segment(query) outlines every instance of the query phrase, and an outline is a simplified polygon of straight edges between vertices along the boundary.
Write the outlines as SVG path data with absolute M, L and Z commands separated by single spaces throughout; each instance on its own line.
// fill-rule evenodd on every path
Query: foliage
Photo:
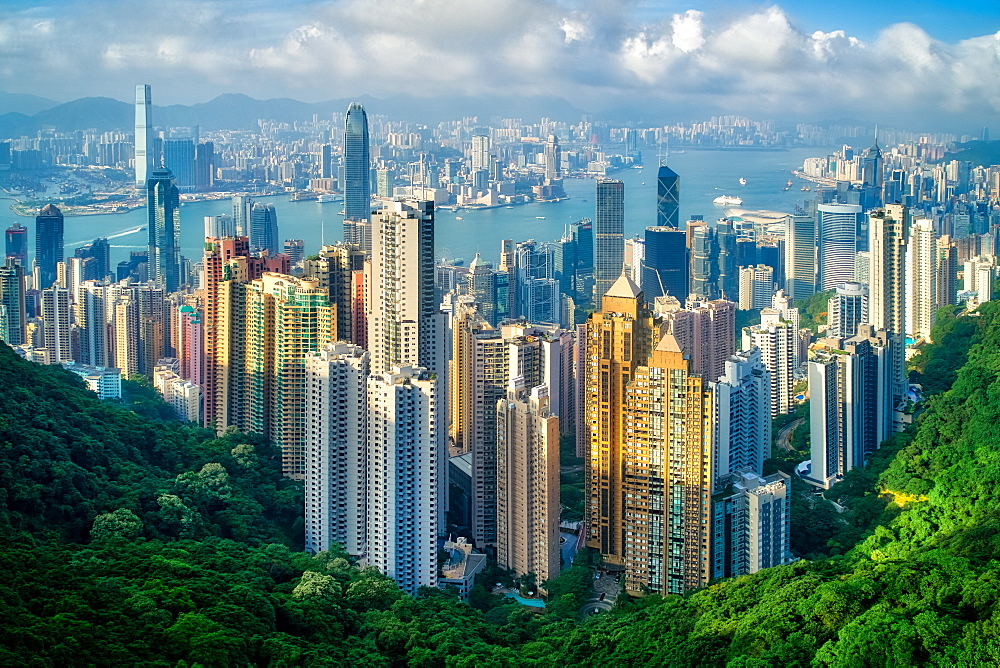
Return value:
M 799 310 L 800 318 L 800 327 L 811 329 L 814 334 L 818 333 L 821 326 L 826 326 L 828 323 L 828 316 L 829 300 L 835 296 L 836 290 L 828 290 L 830 291 L 816 293 L 804 299 L 796 300 L 795 305 Z

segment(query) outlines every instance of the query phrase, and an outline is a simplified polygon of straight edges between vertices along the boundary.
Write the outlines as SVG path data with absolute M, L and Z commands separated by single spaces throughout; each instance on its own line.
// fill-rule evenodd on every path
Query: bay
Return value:
M 712 222 L 727 211 L 711 201 L 719 195 L 740 196 L 744 201 L 742 208 L 753 210 L 764 209 L 791 213 L 808 193 L 799 191 L 804 182 L 792 179 L 790 171 L 801 167 L 804 158 L 816 156 L 822 149 L 800 148 L 785 151 L 733 150 L 691 150 L 670 155 L 669 165 L 680 176 L 680 217 L 683 222 L 698 214 Z M 560 202 L 536 203 L 491 209 L 452 211 L 439 209 L 436 214 L 435 257 L 471 261 L 478 251 L 486 260 L 497 263 L 502 239 L 552 241 L 560 237 L 568 224 L 594 216 L 595 179 L 567 179 L 563 182 L 569 199 Z M 112 247 L 112 266 L 127 258 L 131 250 L 146 250 L 147 231 L 137 229 L 147 225 L 147 210 L 142 208 L 127 213 L 66 217 L 64 238 L 66 254 L 100 236 L 108 237 Z M 276 207 L 280 239 L 304 239 L 307 255 L 317 251 L 322 242 L 331 243 L 342 239 L 342 203 L 290 202 L 287 196 L 261 198 Z M 656 171 L 654 156 L 643 169 L 626 169 L 609 176 L 625 183 L 625 233 L 628 237 L 640 235 L 646 226 L 655 224 Z M 181 254 L 195 262 L 201 257 L 205 216 L 231 213 L 231 200 L 219 200 L 184 203 L 181 210 Z M 19 217 L 8 209 L 1 223 L 5 228 L 16 220 L 28 227 L 33 252 L 34 219 Z M 796 182 L 785 191 L 788 179 Z M 739 178 L 746 178 L 746 185 L 740 185 Z

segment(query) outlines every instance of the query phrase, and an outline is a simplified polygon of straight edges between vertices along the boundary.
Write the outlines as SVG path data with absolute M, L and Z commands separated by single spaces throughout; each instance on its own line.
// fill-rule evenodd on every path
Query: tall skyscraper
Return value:
M 23 266 L 24 266 L 27 260 L 28 248 L 28 241 L 27 228 L 16 221 L 12 226 L 6 229 L 5 234 L 5 257 L 13 258 Z
M 41 294 L 41 303 L 42 323 L 44 330 L 44 342 L 47 364 L 60 364 L 64 362 L 74 360 L 71 345 L 71 301 L 69 291 L 63 287 L 52 286 L 43 290 Z
M 180 286 L 180 259 L 179 248 L 180 226 L 180 214 L 179 193 L 172 174 L 168 169 L 159 168 L 153 170 L 147 184 L 148 238 L 149 277 L 168 293 L 176 292 Z
M 658 168 L 657 179 L 657 214 L 656 227 L 662 227 L 679 228 L 679 176 L 669 167 L 662 165 Z
M 905 364 L 904 338 L 906 321 L 905 306 L 905 271 L 906 247 L 911 222 L 909 209 L 901 205 L 889 205 L 882 209 L 875 210 L 869 213 L 870 254 L 869 285 L 869 322 L 877 330 L 885 330 L 893 343 L 893 395 L 898 402 L 906 395 L 907 383 Z
M 328 550 L 336 544 L 352 555 L 361 557 L 365 551 L 368 494 L 367 489 L 367 462 L 368 416 L 367 381 L 369 373 L 369 354 L 360 347 L 348 343 L 338 342 L 325 345 L 320 350 L 307 353 L 305 361 L 306 385 L 306 419 L 307 424 L 305 474 L 305 549 L 313 553 Z
M 595 296 L 598 300 L 608 291 L 622 273 L 624 262 L 624 183 L 619 180 L 604 179 L 597 181 L 595 216 L 593 224 L 594 240 L 594 264 Z
M 16 262 L 14 258 L 8 257 L 0 268 L 0 303 L 6 311 L 6 334 L 3 339 L 11 346 L 27 344 L 26 329 L 25 268 Z
M 357 326 L 358 320 L 364 318 L 365 314 L 355 307 L 356 303 L 354 292 L 355 277 L 364 270 L 365 253 L 357 246 L 344 243 L 322 246 L 317 257 L 304 260 L 303 275 L 316 278 L 322 288 L 327 288 L 331 305 L 334 309 L 335 341 L 350 341 L 360 346 L 368 345 L 364 335 L 365 328 Z
M 39 279 L 35 289 L 43 290 L 54 284 L 57 279 L 57 265 L 64 260 L 65 255 L 64 244 L 64 217 L 60 210 L 53 204 L 47 204 L 41 210 L 35 221 L 36 225 L 35 240 L 35 262 L 37 266 Z
M 724 218 L 717 221 L 716 226 L 716 239 L 718 251 L 717 261 L 718 265 L 718 281 L 719 293 L 724 300 L 737 301 L 739 297 L 739 277 L 737 261 L 737 239 L 735 230 L 731 220 Z
M 154 159 L 154 140 L 152 124 L 152 114 L 151 89 L 149 85 L 136 85 L 135 110 L 134 158 L 135 174 L 135 184 L 138 189 L 144 190 L 155 166 Z
M 718 284 L 718 248 L 714 231 L 703 221 L 688 221 L 686 230 L 687 240 L 690 251 L 690 297 L 694 299 L 707 300 L 717 299 L 719 295 Z M 674 295 L 683 304 L 684 300 L 679 296 Z
M 497 563 L 500 567 L 512 570 L 518 575 L 535 574 L 539 585 L 556 577 L 560 570 L 559 523 L 560 509 L 559 482 L 559 419 L 550 410 L 548 389 L 544 384 L 526 390 L 523 380 L 512 379 L 506 397 L 495 404 L 496 426 Z
M 792 557 L 789 548 L 789 521 L 791 489 L 789 476 L 781 471 L 765 477 L 753 472 L 742 472 L 728 476 L 713 498 L 713 578 L 730 577 L 754 573 L 762 569 L 792 562 Z
M 256 202 L 251 206 L 249 231 L 250 247 L 251 253 L 261 253 L 266 252 L 270 255 L 276 255 L 280 252 L 277 215 L 273 203 Z
M 839 284 L 853 280 L 855 273 L 855 263 L 856 253 L 865 247 L 858 242 L 862 227 L 862 209 L 860 205 L 846 204 L 819 204 L 817 209 L 818 250 L 817 255 L 820 260 L 818 282 L 822 291 L 832 290 Z
M 365 246 L 365 241 L 362 236 L 364 228 L 356 223 L 367 223 L 371 217 L 369 131 L 366 113 L 362 105 L 352 102 L 347 111 L 345 125 L 344 167 L 345 183 L 343 188 L 345 200 L 345 219 L 344 242 Z
M 553 134 L 549 134 L 544 148 L 545 166 L 545 178 L 548 183 L 561 178 L 561 153 L 558 138 Z
M 816 292 L 817 251 L 816 222 L 814 216 L 804 215 L 790 215 L 785 220 L 785 290 L 791 298 L 797 300 L 809 297 Z M 846 280 L 852 280 L 853 276 Z
M 690 266 L 686 233 L 673 227 L 665 226 L 645 228 L 645 254 L 642 264 L 642 287 L 647 300 L 652 301 L 659 296 L 668 294 L 682 301 L 688 298 L 689 282 L 688 270 Z
M 747 350 L 753 347 L 760 349 L 762 362 L 771 376 L 772 408 L 772 416 L 793 412 L 793 402 L 794 372 L 798 339 L 798 333 L 793 324 L 788 322 L 781 317 L 781 311 L 773 308 L 762 309 L 760 324 L 744 328 L 743 332 L 742 349 Z
M 850 281 L 837 286 L 835 294 L 829 301 L 828 309 L 829 317 L 829 323 L 827 335 L 834 338 L 844 338 L 856 336 L 858 329 L 858 325 L 868 321 L 868 305 L 869 295 L 868 286 L 862 283 Z
M 762 265 L 739 267 L 739 310 L 761 309 L 770 306 L 774 292 L 773 270 L 770 266 Z
M 930 341 L 931 330 L 934 324 L 936 310 L 944 304 L 938 301 L 939 294 L 937 283 L 939 277 L 938 264 L 939 256 L 937 238 L 932 219 L 915 220 L 911 226 L 905 260 L 906 264 L 905 271 L 906 284 L 905 289 L 905 333 L 909 336 Z
M 753 348 L 733 355 L 726 361 L 726 371 L 717 381 L 709 384 L 714 394 L 714 440 L 716 456 L 714 478 L 718 479 L 735 472 L 746 471 L 762 474 L 764 461 L 770 456 L 771 434 L 771 379 L 763 362 L 760 349 Z
M 195 166 L 195 143 L 189 138 L 184 139 L 167 139 L 163 141 L 163 167 L 171 171 L 175 177 L 176 185 L 181 188 L 191 188 L 196 185 Z
M 250 213 L 253 203 L 252 198 L 248 195 L 236 195 L 232 197 L 233 217 L 234 235 L 230 236 L 245 237 L 249 237 L 250 217 Z

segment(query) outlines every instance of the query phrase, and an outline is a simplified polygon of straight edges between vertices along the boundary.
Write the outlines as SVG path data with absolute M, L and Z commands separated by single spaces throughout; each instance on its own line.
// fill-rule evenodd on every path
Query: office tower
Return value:
M 890 432 L 891 415 L 895 402 L 893 397 L 892 340 L 887 332 L 862 323 L 857 336 L 841 341 L 834 339 L 822 339 L 807 366 L 810 398 L 811 468 L 808 478 L 826 488 L 839 481 L 847 471 L 857 466 L 862 466 Z
M 147 182 L 148 236 L 149 277 L 168 293 L 176 292 L 180 286 L 180 262 L 179 247 L 180 225 L 179 192 L 169 169 L 156 168 Z
M 642 264 L 642 276 L 641 285 L 647 300 L 652 301 L 659 296 L 669 294 L 680 300 L 686 299 L 688 295 L 689 278 L 688 274 L 689 262 L 686 233 L 673 227 L 658 226 L 645 228 L 645 254 Z
M 333 147 L 329 144 L 322 144 L 319 159 L 319 174 L 321 179 L 334 179 Z
M 154 157 L 154 139 L 151 114 L 152 114 L 151 89 L 149 85 L 137 85 L 135 103 L 134 165 L 135 169 L 135 186 L 142 191 L 146 186 L 156 164 Z
M 797 352 L 798 333 L 793 325 L 783 319 L 778 309 L 766 308 L 761 311 L 761 324 L 743 328 L 742 347 L 745 351 L 755 346 L 760 350 L 763 363 L 771 377 L 771 387 L 772 399 L 771 404 L 772 416 L 789 413 L 794 409 L 793 396 L 794 378 L 793 374 Z
M 317 257 L 304 261 L 303 275 L 316 278 L 321 286 L 327 290 L 331 306 L 334 310 L 335 341 L 350 341 L 361 346 L 367 345 L 364 335 L 364 329 L 356 325 L 357 320 L 364 317 L 364 312 L 355 308 L 354 289 L 355 277 L 363 272 L 365 255 L 359 247 L 344 243 L 322 246 Z
M 770 306 L 774 292 L 773 268 L 762 264 L 755 266 L 748 266 L 739 268 L 739 310 L 761 309 Z
M 717 262 L 718 266 L 718 287 L 721 298 L 733 301 L 738 300 L 739 292 L 739 281 L 738 266 L 736 262 L 736 234 L 732 222 L 727 219 L 720 219 L 716 224 L 716 232 L 715 237 L 718 250 Z
M 326 551 L 339 544 L 348 554 L 358 557 L 365 553 L 367 511 L 367 380 L 369 373 L 369 354 L 360 347 L 346 342 L 325 344 L 317 351 L 307 353 L 305 360 L 306 387 L 305 420 L 307 424 L 305 474 L 305 549 L 312 553 Z
M 64 217 L 60 210 L 52 204 L 47 204 L 40 211 L 39 215 L 35 219 L 36 224 L 35 243 L 35 262 L 38 268 L 38 281 L 34 289 L 46 289 L 55 283 L 57 278 L 57 264 L 63 261 L 65 255 L 64 246 Z
M 485 320 L 492 325 L 497 325 L 496 312 L 496 275 L 493 271 L 490 263 L 483 261 L 478 252 L 469 266 L 469 272 L 466 277 L 466 293 L 474 298 L 480 312 Z
M 694 299 L 709 300 L 718 298 L 718 265 L 717 261 L 718 251 L 715 233 L 704 221 L 688 221 L 686 233 L 690 250 L 691 265 L 690 284 L 690 297 Z M 682 296 L 676 295 L 677 299 L 683 303 Z
M 936 281 L 937 293 L 934 299 L 939 306 L 957 303 L 957 251 L 949 236 L 945 235 L 937 239 L 937 276 Z
M 386 168 L 376 170 L 376 196 L 384 198 L 389 198 L 393 197 L 395 187 L 396 183 L 395 178 L 395 172 L 391 169 Z
M 561 178 L 561 153 L 558 138 L 553 134 L 549 134 L 544 147 L 545 169 L 544 175 L 547 182 L 551 182 Z
M 221 214 L 214 216 L 206 216 L 203 218 L 205 227 L 204 234 L 205 238 L 217 238 L 232 237 L 236 236 L 236 229 L 234 220 L 232 216 L 228 214 Z
M 792 562 L 792 556 L 789 547 L 789 525 L 791 489 L 789 475 L 779 471 L 763 478 L 759 473 L 743 472 L 728 476 L 724 485 L 713 497 L 712 578 L 731 577 L 753 573 L 762 569 Z
M 12 226 L 6 229 L 5 234 L 5 257 L 14 258 L 20 265 L 25 265 L 27 260 L 28 246 L 27 228 L 16 221 Z
M 626 384 L 621 419 L 628 436 L 621 439 L 623 510 L 621 524 L 615 527 L 624 542 L 625 590 L 629 592 L 649 591 L 663 595 L 682 592 L 706 584 L 710 577 L 710 499 L 712 464 L 712 403 L 701 378 L 690 373 L 689 364 L 673 336 L 666 333 L 649 356 L 635 368 L 632 381 Z
M 861 158 L 861 179 L 862 205 L 866 210 L 883 206 L 884 170 L 884 161 L 881 149 L 877 143 L 877 127 L 876 135 L 872 146 L 866 150 Z
M 433 373 L 444 373 L 444 360 L 440 349 L 443 333 L 443 320 L 437 308 L 434 279 L 434 206 L 430 201 L 406 200 L 386 203 L 373 217 L 373 249 L 370 282 L 369 350 L 372 355 L 373 374 L 388 372 L 394 367 L 421 366 Z
M 521 379 L 512 379 L 505 398 L 495 404 L 497 430 L 496 434 L 497 560 L 499 567 L 514 571 L 517 576 L 533 573 L 539 586 L 555 578 L 560 573 L 559 518 L 560 514 L 559 461 L 559 419 L 550 410 L 548 388 L 543 384 L 527 390 Z
M 93 259 L 93 263 L 86 265 L 84 273 L 80 275 L 79 280 L 97 280 L 104 281 L 111 275 L 110 248 L 107 238 L 102 237 L 94 240 L 90 243 L 74 250 L 74 257 L 84 259 Z
M 189 189 L 195 185 L 195 148 L 192 139 L 167 139 L 163 141 L 163 158 L 162 167 L 168 170 L 174 175 L 176 185 L 181 188 Z
M 741 471 L 762 474 L 764 461 L 770 456 L 771 434 L 771 382 L 770 375 L 763 363 L 760 349 L 753 348 L 730 356 L 726 363 L 725 373 L 719 377 L 717 382 L 709 383 L 714 399 L 713 438 L 716 455 L 713 479 L 720 479 L 727 475 Z
M 868 286 L 862 283 L 854 282 L 846 282 L 837 286 L 835 294 L 829 301 L 828 309 L 829 317 L 827 336 L 834 338 L 844 338 L 856 336 L 859 323 L 868 322 Z
M 686 308 L 681 308 L 680 303 L 668 297 L 657 300 L 657 315 L 663 318 L 662 331 L 671 333 L 691 362 L 691 373 L 698 374 L 705 380 L 717 379 L 724 373 L 726 362 L 735 351 L 735 331 L 737 304 L 726 300 L 698 301 L 689 300 Z
M 907 385 L 904 350 L 905 319 L 905 251 L 911 224 L 909 208 L 901 205 L 889 205 L 884 208 L 869 213 L 870 254 L 869 287 L 869 322 L 876 330 L 884 329 L 893 341 L 893 366 L 894 370 L 893 395 L 896 401 L 902 400 L 906 393 Z
M 253 203 L 252 197 L 245 195 L 236 195 L 232 197 L 233 217 L 234 235 L 223 235 L 215 238 L 222 238 L 222 236 L 231 236 L 244 237 L 249 236 L 250 220 L 250 213 Z
M 278 223 L 275 209 L 273 204 L 260 202 L 256 202 L 251 206 L 249 231 L 250 249 L 252 253 L 261 253 L 265 252 L 270 255 L 277 255 L 279 251 Z
M 41 295 L 41 305 L 42 321 L 44 329 L 44 341 L 46 360 L 46 364 L 57 364 L 74 360 L 71 348 L 71 302 L 69 290 L 61 287 L 53 286 L 42 290 Z
M 597 181 L 595 216 L 593 224 L 594 240 L 594 269 L 595 295 L 598 299 L 608 291 L 620 276 L 624 266 L 624 183 L 619 180 L 602 179 Z
M 979 304 L 991 301 L 993 296 L 993 283 L 996 277 L 996 256 L 978 256 L 967 260 L 963 265 L 964 291 L 976 293 L 974 303 Z
M 437 582 L 437 538 L 440 528 L 440 483 L 442 451 L 438 432 L 439 386 L 427 369 L 401 365 L 393 371 L 372 374 L 367 381 L 368 422 L 367 495 L 367 562 L 395 581 L 406 594 L 414 595 L 421 586 L 435 586 Z
M 367 117 L 364 108 L 359 103 L 352 103 L 348 108 L 345 121 L 344 160 L 344 170 L 345 182 L 343 188 L 345 203 L 345 216 L 344 241 L 365 247 L 364 227 L 357 224 L 368 222 L 371 216 L 369 133 Z
M 816 221 L 815 217 L 807 215 L 792 215 L 785 218 L 785 290 L 792 299 L 799 300 L 809 297 L 816 292 L 817 252 Z
M 657 211 L 656 226 L 679 229 L 679 177 L 676 172 L 664 165 L 660 165 L 657 174 Z
M 300 239 L 285 239 L 283 245 L 282 252 L 289 257 L 289 263 L 291 267 L 301 267 L 304 259 L 304 240 Z
M 559 284 L 554 277 L 554 250 L 551 244 L 530 240 L 516 244 L 515 252 L 516 314 L 530 322 L 562 323 Z
M 753 266 L 758 263 L 758 257 L 757 244 L 755 239 L 751 237 L 741 236 L 737 236 L 736 243 L 736 261 L 737 267 Z
M 7 256 L 3 266 L 0 266 L 0 304 L 5 308 L 7 325 L 4 341 L 12 346 L 27 344 L 26 320 L 27 322 L 26 302 L 25 268 L 16 262 L 15 258 Z
M 603 297 L 602 310 L 594 313 L 587 322 L 587 353 L 588 369 L 585 383 L 586 419 L 590 426 L 590 446 L 587 464 L 588 490 L 588 545 L 600 551 L 606 562 L 624 566 L 625 550 L 622 528 L 624 519 L 624 465 L 622 449 L 627 428 L 624 418 L 626 387 L 632 379 L 638 366 L 645 363 L 652 347 L 654 332 L 653 321 L 645 305 L 645 298 L 638 286 L 623 273 Z
M 929 342 L 937 308 L 944 304 L 937 301 L 938 289 L 936 284 L 938 277 L 938 249 L 937 238 L 932 220 L 922 219 L 912 223 L 905 253 L 905 334 L 915 339 L 923 339 Z
M 819 204 L 817 208 L 818 249 L 817 254 L 820 260 L 818 269 L 820 290 L 825 291 L 833 289 L 838 285 L 854 279 L 856 253 L 864 248 L 859 245 L 863 216 L 861 206 L 850 204 Z
M 214 154 L 214 144 L 211 142 L 198 143 L 195 147 L 194 175 L 194 185 L 198 188 L 203 190 L 212 188 L 214 184 L 214 163 L 215 159 Z
M 593 227 L 590 219 L 583 219 L 570 225 L 566 234 L 555 244 L 555 275 L 560 284 L 561 292 L 573 298 L 576 303 L 589 303 L 593 297 Z

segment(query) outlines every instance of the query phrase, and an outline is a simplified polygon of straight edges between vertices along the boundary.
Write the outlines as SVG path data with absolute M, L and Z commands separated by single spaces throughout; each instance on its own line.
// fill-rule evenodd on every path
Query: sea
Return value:
M 719 194 L 742 197 L 742 209 L 790 212 L 813 192 L 802 192 L 800 187 L 812 185 L 794 178 L 790 171 L 801 168 L 805 158 L 817 156 L 823 149 L 803 148 L 775 150 L 738 149 L 720 150 L 690 149 L 671 153 L 667 163 L 679 176 L 681 222 L 697 214 L 712 222 L 730 210 L 712 202 Z M 471 262 L 477 252 L 487 261 L 498 263 L 501 239 L 553 241 L 561 237 L 569 223 L 594 216 L 595 180 L 591 178 L 564 179 L 567 200 L 476 210 L 436 210 L 435 256 L 440 260 Z M 275 205 L 280 239 L 304 239 L 306 255 L 316 253 L 322 244 L 342 240 L 343 202 L 291 201 L 287 195 L 260 198 Z M 145 250 L 148 232 L 139 229 L 147 224 L 147 210 L 143 208 L 124 213 L 66 217 L 64 238 L 66 254 L 100 236 L 110 240 L 112 266 L 127 258 L 131 250 Z M 646 226 L 655 225 L 657 162 L 651 155 L 645 167 L 622 170 L 608 176 L 625 182 L 625 237 L 640 236 Z M 182 203 L 181 214 L 181 254 L 195 262 L 201 258 L 205 216 L 232 212 L 230 199 Z M 28 227 L 33 239 L 33 219 L 18 216 L 7 208 L 0 216 L 0 224 L 5 228 L 17 220 Z

